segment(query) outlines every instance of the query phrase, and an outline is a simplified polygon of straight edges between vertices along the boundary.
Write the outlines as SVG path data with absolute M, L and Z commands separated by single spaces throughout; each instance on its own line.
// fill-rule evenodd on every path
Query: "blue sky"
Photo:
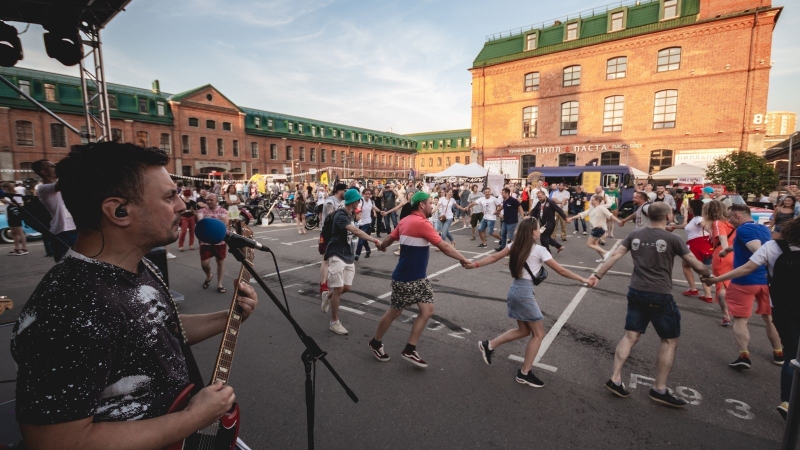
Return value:
M 455 1 L 415 0 L 396 1 L 314 0 L 133 0 L 126 11 L 117 16 L 103 33 L 104 51 L 108 81 L 145 88 L 159 78 L 162 91 L 175 93 L 210 83 L 239 105 L 401 134 L 471 127 L 471 77 L 467 69 L 480 50 L 488 34 L 537 23 L 605 4 L 603 0 L 564 0 L 556 2 L 497 0 L 490 2 L 470 0 Z M 800 39 L 800 8 L 788 5 L 782 13 L 774 35 L 768 111 L 798 111 L 800 103 Z M 47 57 L 42 44 L 42 28 L 33 25 L 22 37 L 25 59 L 17 66 L 77 75 L 77 67 L 67 68 Z

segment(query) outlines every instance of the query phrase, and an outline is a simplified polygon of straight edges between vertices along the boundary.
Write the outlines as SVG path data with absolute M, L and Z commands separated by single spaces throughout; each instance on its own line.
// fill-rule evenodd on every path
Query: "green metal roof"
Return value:
M 404 135 L 384 132 L 285 114 L 243 107 L 242 111 L 246 113 L 245 130 L 248 134 L 276 137 L 301 137 L 306 140 L 315 141 L 322 143 L 368 147 L 379 149 L 388 149 L 410 153 L 416 150 L 416 140 Z M 361 134 L 362 140 L 352 139 L 349 133 Z M 273 120 L 273 130 L 268 129 L 267 120 Z M 260 127 L 255 127 L 255 117 L 260 117 Z M 316 136 L 312 134 L 312 126 L 317 128 Z M 294 131 L 289 131 L 288 126 L 291 122 Z M 299 133 L 299 126 L 303 124 L 303 133 Z M 320 135 L 320 128 L 324 129 L 325 136 Z M 342 132 L 348 133 L 345 138 L 340 137 Z M 331 136 L 334 129 L 337 133 L 337 137 Z M 369 142 L 368 136 L 372 136 L 372 142 Z M 376 142 L 376 138 L 380 138 L 380 142 Z M 382 143 L 385 138 L 387 143 Z
M 507 37 L 503 37 L 506 32 L 488 37 L 484 46 L 474 61 L 472 67 L 476 68 L 583 47 L 688 25 L 696 23 L 700 0 L 682 0 L 680 4 L 680 17 L 670 20 L 660 21 L 660 0 L 636 1 L 628 6 L 623 3 L 618 3 L 563 18 L 564 20 L 552 21 L 553 25 L 527 27 L 509 31 Z M 619 31 L 608 32 L 608 22 L 611 12 L 624 10 L 626 15 L 625 28 Z M 579 39 L 564 41 L 566 23 L 578 21 Z M 526 36 L 531 33 L 539 33 L 537 48 L 529 51 L 524 50 Z
M 20 80 L 26 80 L 30 82 L 31 96 L 54 112 L 58 113 L 83 115 L 83 99 L 80 78 L 30 69 L 0 67 L 0 74 L 18 85 Z M 127 119 L 151 123 L 172 124 L 172 114 L 168 102 L 169 94 L 161 93 L 156 93 L 150 90 L 143 89 L 111 83 L 107 83 L 108 94 L 116 96 L 117 104 L 117 109 L 111 109 L 110 114 L 112 118 L 123 120 Z M 37 110 L 39 109 L 4 84 L 0 84 L 0 106 L 22 109 Z M 45 101 L 44 84 L 54 84 L 56 91 L 56 102 Z M 139 99 L 146 99 L 148 103 L 148 114 L 139 113 Z M 157 113 L 156 101 L 163 101 L 165 114 L 161 117 Z
M 470 147 L 469 141 L 471 134 L 471 129 L 463 129 L 459 130 L 449 130 L 410 134 L 408 136 L 417 140 L 417 149 L 420 154 L 429 153 L 463 152 L 469 151 Z M 447 146 L 447 140 L 450 140 L 450 147 Z M 460 146 L 458 139 L 462 140 Z

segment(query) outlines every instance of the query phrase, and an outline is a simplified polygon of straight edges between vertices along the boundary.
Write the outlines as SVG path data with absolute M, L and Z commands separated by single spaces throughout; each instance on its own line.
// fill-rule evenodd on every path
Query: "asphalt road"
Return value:
M 610 375 L 614 349 L 623 332 L 627 287 L 632 266 L 629 256 L 620 261 L 595 289 L 587 289 L 552 272 L 546 282 L 536 288 L 536 297 L 544 313 L 547 336 L 534 371 L 547 385 L 537 390 L 513 381 L 526 341 L 513 342 L 497 349 L 492 366 L 485 365 L 477 349 L 477 341 L 491 338 L 515 325 L 506 315 L 505 297 L 512 278 L 503 263 L 468 271 L 442 253 L 433 253 L 427 270 L 434 285 L 436 314 L 418 345 L 419 354 L 430 363 L 427 369 L 418 368 L 399 358 L 415 312 L 405 311 L 383 340 L 392 361 L 378 363 L 367 348 L 381 314 L 388 308 L 389 281 L 398 257 L 378 251 L 357 263 L 353 292 L 344 295 L 342 321 L 350 335 L 341 337 L 327 330 L 327 317 L 320 312 L 317 291 L 320 258 L 316 248 L 317 230 L 299 236 L 293 225 L 254 229 L 257 238 L 275 252 L 292 315 L 328 354 L 328 360 L 360 398 L 353 404 L 322 364 L 317 365 L 316 443 L 318 448 L 350 449 L 435 448 L 509 448 L 536 445 L 542 448 L 654 448 L 739 449 L 776 448 L 783 434 L 783 421 L 775 411 L 779 398 L 779 367 L 771 363 L 771 349 L 760 318 L 751 320 L 753 369 L 737 373 L 726 365 L 738 356 L 731 329 L 721 327 L 718 307 L 680 294 L 687 287 L 678 263 L 673 272 L 675 298 L 682 312 L 682 335 L 669 386 L 691 402 L 684 410 L 668 409 L 649 400 L 647 390 L 654 373 L 659 340 L 651 327 L 634 349 L 622 376 L 633 394 L 627 400 L 614 397 L 602 386 Z M 306 435 L 303 368 L 300 358 L 303 348 L 292 328 L 262 292 L 258 312 L 243 327 L 230 382 L 235 389 L 242 409 L 242 438 L 253 448 L 305 448 Z M 32 242 L 28 257 L 5 257 L 7 245 L 0 248 L 0 294 L 16 300 L 16 307 L 2 316 L 2 321 L 14 320 L 40 278 L 52 265 L 39 243 Z M 203 289 L 198 251 L 180 253 L 172 246 L 179 258 L 169 261 L 170 285 L 187 297 L 180 311 L 194 314 L 229 308 L 231 295 Z M 586 237 L 569 235 L 566 251 L 556 257 L 561 264 L 586 276 L 596 267 L 597 254 L 585 247 Z M 211 372 L 219 343 L 211 339 L 194 347 L 202 372 Z M 489 254 L 457 224 L 455 233 L 457 246 L 469 258 Z M 271 257 L 259 252 L 255 264 L 279 297 L 280 290 Z M 6 350 L 0 353 L 0 378 L 14 377 L 13 362 Z M 238 264 L 229 257 L 226 268 L 228 287 L 238 273 Z M 13 399 L 12 386 L 0 384 L 0 405 Z M 0 442 L 11 432 L 8 421 L 1 420 Z M 6 342 L 11 330 L 0 327 L 0 342 Z M 629 225 L 616 234 L 621 238 L 634 229 Z

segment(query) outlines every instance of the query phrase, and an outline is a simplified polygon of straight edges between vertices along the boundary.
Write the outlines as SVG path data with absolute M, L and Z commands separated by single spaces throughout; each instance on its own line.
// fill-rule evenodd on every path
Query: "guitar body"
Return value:
M 183 440 L 169 446 L 164 450 L 234 450 L 240 429 L 240 414 L 238 405 L 234 404 L 231 409 L 218 420 L 209 426 L 197 431 Z M 222 337 L 216 364 L 211 379 L 211 383 L 221 383 L 227 385 L 229 377 L 240 325 L 243 319 L 242 308 L 238 305 L 239 283 L 249 283 L 249 273 L 243 266 L 234 285 L 234 293 L 229 312 L 227 324 Z M 184 410 L 190 401 L 195 385 L 191 383 L 180 393 L 167 413 L 172 413 Z M 230 225 L 231 231 L 251 239 L 253 238 L 252 230 L 237 220 Z M 255 254 L 255 249 L 245 248 L 243 252 L 247 261 L 252 264 Z
M 240 417 L 238 404 L 234 404 L 231 410 L 224 415 L 218 421 L 206 428 L 199 430 L 186 438 L 166 448 L 165 450 L 235 450 L 235 445 L 238 437 L 240 426 Z M 168 413 L 178 412 L 185 409 L 189 402 L 194 385 L 192 383 L 182 391 L 173 403 Z

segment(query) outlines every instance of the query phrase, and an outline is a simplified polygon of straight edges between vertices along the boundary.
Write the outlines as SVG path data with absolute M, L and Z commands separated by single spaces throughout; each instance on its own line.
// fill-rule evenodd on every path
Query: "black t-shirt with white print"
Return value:
M 16 411 L 17 421 L 26 424 L 53 424 L 83 419 L 92 416 L 95 422 L 120 421 L 152 418 L 166 414 L 174 399 L 189 382 L 187 364 L 181 349 L 181 340 L 175 308 L 161 282 L 140 262 L 138 273 L 132 273 L 118 267 L 70 251 L 64 259 L 46 274 L 23 309 L 13 332 L 11 350 L 18 367 Z

